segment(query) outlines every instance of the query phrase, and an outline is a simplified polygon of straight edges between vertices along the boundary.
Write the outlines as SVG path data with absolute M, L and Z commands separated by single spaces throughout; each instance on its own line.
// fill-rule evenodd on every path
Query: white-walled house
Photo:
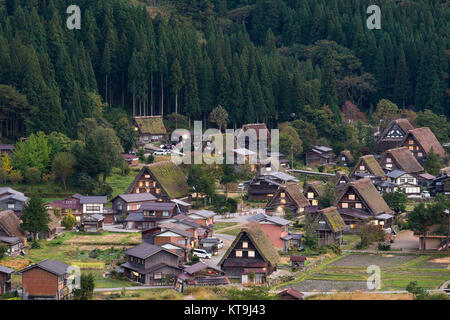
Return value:
M 421 192 L 421 188 L 419 184 L 416 176 L 409 174 L 404 171 L 400 170 L 395 170 L 385 175 L 388 179 L 388 181 L 396 185 L 395 190 L 402 189 L 405 194 L 409 197 L 416 197 L 420 196 Z
M 104 205 L 105 205 L 107 201 L 107 197 L 105 196 L 81 196 L 80 199 L 80 204 L 82 204 L 83 208 L 83 214 L 91 215 L 92 214 L 103 214 L 104 212 Z

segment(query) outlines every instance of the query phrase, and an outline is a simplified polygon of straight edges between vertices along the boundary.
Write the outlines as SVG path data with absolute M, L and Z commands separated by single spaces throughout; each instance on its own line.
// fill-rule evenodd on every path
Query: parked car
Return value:
M 207 250 L 199 249 L 194 249 L 193 254 L 193 256 L 196 256 L 200 258 L 204 258 L 211 259 L 212 255 L 212 253 L 205 251 Z
M 422 191 L 422 195 L 421 193 L 422 198 L 431 198 L 431 196 L 429 192 L 430 191 Z
M 168 150 L 162 150 L 160 151 L 156 151 L 152 154 L 155 155 L 160 155 L 164 156 L 165 155 L 169 155 L 170 153 L 170 151 Z

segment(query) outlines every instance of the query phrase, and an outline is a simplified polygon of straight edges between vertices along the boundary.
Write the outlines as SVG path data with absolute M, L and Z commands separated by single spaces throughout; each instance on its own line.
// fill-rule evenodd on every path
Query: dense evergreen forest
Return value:
M 407 1 L 374 1 L 381 6 L 382 30 L 369 30 L 366 26 L 366 10 L 373 0 L 201 0 L 145 1 L 109 0 L 0 0 L 0 119 L 2 136 L 12 140 L 30 132 L 43 131 L 47 133 L 58 131 L 72 138 L 78 138 L 80 125 L 85 118 L 95 118 L 103 113 L 133 115 L 164 115 L 179 113 L 193 119 L 207 120 L 211 110 L 220 104 L 228 111 L 230 127 L 262 120 L 274 128 L 278 122 L 290 120 L 292 113 L 319 126 L 319 133 L 334 141 L 345 141 L 345 129 L 340 128 L 340 107 L 347 99 L 368 114 L 373 113 L 380 98 L 388 98 L 400 107 L 420 111 L 427 109 L 439 115 L 450 115 L 448 78 L 450 10 L 446 1 L 429 0 Z M 81 30 L 70 30 L 66 28 L 67 7 L 72 4 L 80 5 L 82 12 Z M 321 121 L 324 112 L 331 119 L 330 123 Z

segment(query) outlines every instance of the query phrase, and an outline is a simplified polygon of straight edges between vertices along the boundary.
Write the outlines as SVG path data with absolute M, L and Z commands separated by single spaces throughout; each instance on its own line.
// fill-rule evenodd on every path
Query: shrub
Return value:
M 53 182 L 55 179 L 55 175 L 53 173 L 49 173 L 47 174 L 43 174 L 42 179 L 42 181 L 47 183 L 48 182 Z
M 26 182 L 32 185 L 36 184 L 36 183 L 40 182 L 41 178 L 41 173 L 37 168 L 33 167 L 30 167 L 26 169 L 25 174 L 25 178 Z
M 17 184 L 23 181 L 23 176 L 20 171 L 16 170 L 11 170 L 11 171 L 8 176 L 10 183 Z
M 76 221 L 75 217 L 71 214 L 70 213 L 66 215 L 65 215 L 62 220 L 61 224 L 63 225 L 66 230 L 72 230 L 76 225 Z
M 8 173 L 6 169 L 0 167 L 0 184 L 5 184 L 7 182 L 8 178 Z
M 380 243 L 378 245 L 378 250 L 383 251 L 389 251 L 391 247 L 391 245 L 390 244 Z
M 40 243 L 37 241 L 33 241 L 31 245 L 31 248 L 34 249 L 40 249 L 42 247 Z
M 0 246 L 0 261 L 5 257 L 8 250 L 7 246 L 2 244 Z

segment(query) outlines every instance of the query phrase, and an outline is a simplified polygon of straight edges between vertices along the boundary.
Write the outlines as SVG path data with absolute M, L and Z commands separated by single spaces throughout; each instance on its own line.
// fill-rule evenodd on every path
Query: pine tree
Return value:
M 178 95 L 184 83 L 183 75 L 182 72 L 180 64 L 177 58 L 172 62 L 171 73 L 170 75 L 171 77 L 170 81 L 172 86 L 172 92 L 175 96 L 175 113 L 178 113 Z

